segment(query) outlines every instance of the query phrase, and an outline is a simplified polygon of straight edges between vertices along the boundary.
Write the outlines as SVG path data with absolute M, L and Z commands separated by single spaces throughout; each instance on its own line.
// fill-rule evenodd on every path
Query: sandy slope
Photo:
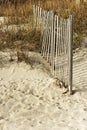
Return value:
M 86 91 L 77 91 L 74 95 L 70 96 L 68 94 L 64 95 L 62 93 L 64 90 L 57 87 L 56 86 L 54 82 L 55 81 L 50 75 L 50 74 L 44 64 L 39 54 L 35 53 L 30 53 L 29 55 L 35 59 L 35 60 L 32 65 L 24 63 L 25 62 L 17 63 L 16 61 L 12 62 L 9 62 L 9 52 L 0 52 L 0 130 L 87 130 L 87 89 L 84 90 Z

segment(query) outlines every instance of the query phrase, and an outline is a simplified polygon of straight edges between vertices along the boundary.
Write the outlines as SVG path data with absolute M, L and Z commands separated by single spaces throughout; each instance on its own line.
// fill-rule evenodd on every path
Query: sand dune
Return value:
M 87 89 L 84 91 L 78 91 L 73 95 L 71 96 L 67 94 L 64 95 L 62 94 L 64 90 L 62 87 L 62 89 L 55 85 L 55 80 L 50 74 L 49 70 L 45 65 L 45 64 L 43 60 L 38 53 L 30 52 L 29 55 L 35 59 L 31 66 L 31 64 L 27 64 L 23 62 L 18 63 L 15 57 L 13 62 L 9 62 L 10 56 L 10 52 L 8 51 L 6 52 L 0 52 L 0 130 L 87 130 Z

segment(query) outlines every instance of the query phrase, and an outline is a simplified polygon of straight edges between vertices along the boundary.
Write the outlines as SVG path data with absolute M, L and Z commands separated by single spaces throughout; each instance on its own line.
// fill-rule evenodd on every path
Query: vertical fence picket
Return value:
M 56 48 L 55 50 L 56 44 L 56 16 L 54 16 L 54 17 L 53 21 L 54 19 L 53 26 L 54 26 L 53 29 L 53 62 L 52 65 L 53 63 L 52 67 L 53 66 L 52 70 L 53 68 L 53 74 L 55 74 L 55 54 Z
M 58 16 L 56 16 L 56 59 L 58 55 Z
M 52 20 L 51 33 L 51 67 L 52 65 L 51 70 L 53 73 L 53 64 L 54 56 L 53 58 L 54 54 L 54 49 L 53 51 L 54 45 L 54 11 L 52 14 Z
M 67 78 L 67 67 L 68 69 L 67 62 L 67 56 L 68 58 L 66 51 L 66 47 L 68 49 L 67 45 L 67 41 L 66 37 L 67 31 L 66 32 L 67 28 L 66 23 L 67 23 L 65 19 L 63 19 L 63 55 L 64 55 L 63 59 L 64 63 L 63 72 L 63 83 L 64 81 L 66 85 L 68 83 L 66 83 L 68 79 Z
M 43 57 L 43 52 L 44 46 L 43 41 L 44 31 L 44 27 L 42 22 L 41 25 L 41 39 L 42 45 L 41 54 Z M 41 19 L 43 22 L 43 10 L 41 10 Z
M 45 54 L 45 23 L 44 25 L 45 19 L 45 11 L 43 9 L 42 13 L 42 17 L 43 25 L 42 24 L 43 28 L 43 32 L 42 43 L 42 55 L 44 58 Z
M 48 11 L 47 20 L 47 28 L 48 26 L 47 33 L 48 37 L 47 38 L 47 42 L 48 46 L 47 51 L 47 60 L 49 63 L 49 57 L 50 53 L 49 55 L 50 51 L 50 32 L 49 21 L 49 17 L 50 13 Z
M 69 91 L 71 95 L 72 93 L 72 49 L 73 45 L 72 47 L 73 41 L 73 19 L 72 14 L 69 18 Z
M 61 54 L 61 22 L 59 18 L 59 49 L 58 47 L 59 51 L 59 78 L 61 81 L 61 60 L 60 62 L 61 58 L 60 60 Z
M 62 19 L 62 64 L 63 62 L 62 67 L 62 80 L 64 83 L 64 73 L 65 65 L 64 67 L 65 61 L 65 57 L 64 50 L 65 52 L 64 43 L 64 19 Z
M 61 50 L 61 63 L 62 61 L 61 68 L 61 81 L 63 81 L 63 70 L 64 64 L 63 66 L 64 61 L 63 60 L 63 55 L 65 57 L 63 54 L 63 48 L 64 50 L 63 45 L 63 19 L 61 17 L 61 46 L 60 44 Z
M 45 22 L 46 20 L 45 25 L 45 29 L 46 27 L 45 31 L 46 29 L 45 38 L 45 47 L 46 45 L 45 51 L 46 53 L 45 58 L 47 61 L 48 48 L 48 23 L 47 25 L 48 21 L 48 12 L 46 10 L 45 15 Z
M 57 30 L 56 33 L 56 58 L 55 61 L 56 59 L 55 63 L 58 59 L 57 59 L 59 55 L 59 18 L 60 17 L 56 16 L 57 20 L 56 29 Z M 58 63 L 56 63 L 55 67 L 55 74 L 56 76 L 57 72 L 59 69 L 57 71 L 57 67 L 56 66 L 58 66 Z M 58 73 L 59 73 L 59 72 L 58 71 Z
M 51 65 L 51 31 L 52 21 L 51 20 L 52 12 L 53 11 L 49 12 L 49 57 L 48 61 Z
M 46 11 L 44 11 L 44 58 L 46 58 Z

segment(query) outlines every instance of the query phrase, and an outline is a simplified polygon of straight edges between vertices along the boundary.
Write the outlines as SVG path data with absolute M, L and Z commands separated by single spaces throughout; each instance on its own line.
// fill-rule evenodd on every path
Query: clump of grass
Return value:
M 9 31 L 1 33 L 2 37 L 1 35 L 2 39 L 2 41 L 0 45 L 0 49 L 10 48 L 11 49 L 21 48 L 22 50 L 22 48 L 26 50 L 27 49 L 30 51 L 40 51 L 41 47 L 40 36 L 41 38 L 41 32 L 39 30 L 33 29 L 29 31 L 25 30 L 21 31 L 20 29 L 19 31 L 15 33 L 16 32 L 9 32 Z
M 20 50 L 22 49 L 18 50 L 17 48 L 17 60 L 18 62 L 25 61 L 27 64 L 28 58 L 28 51 L 26 50 L 27 51 Z
M 33 29 L 31 30 L 22 30 L 24 31 L 19 30 L 19 31 L 15 33 L 16 32 L 5 31 L 7 32 L 0 32 L 0 35 L 2 39 L 2 42 L 0 42 L 0 50 L 8 49 L 12 49 L 13 52 L 13 49 L 16 53 L 17 61 L 20 62 L 24 61 L 26 63 L 31 65 L 31 67 L 32 67 L 35 61 L 29 56 L 29 51 L 33 51 L 40 52 L 41 48 L 41 44 L 40 40 L 41 34 L 40 30 Z M 15 60 L 13 54 L 10 54 L 10 62 L 14 61 Z
M 73 44 L 73 48 L 74 50 L 79 47 L 81 47 L 82 37 L 80 34 L 76 34 L 75 32 L 74 37 Z

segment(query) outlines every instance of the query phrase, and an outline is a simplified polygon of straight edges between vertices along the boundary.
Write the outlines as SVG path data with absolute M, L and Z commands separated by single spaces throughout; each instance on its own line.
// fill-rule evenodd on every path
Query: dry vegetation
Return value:
M 82 3 L 79 5 L 77 5 L 75 1 L 65 0 L 62 1 L 58 0 L 46 0 L 40 1 L 42 0 L 37 0 L 37 4 L 41 7 L 47 10 L 55 10 L 58 15 L 66 18 L 67 17 L 71 14 L 73 14 L 74 20 L 74 31 L 76 35 L 75 42 L 75 47 L 80 46 L 81 37 L 86 36 L 87 36 L 87 3 Z M 39 44 L 40 42 L 40 31 L 34 30 L 36 29 L 31 29 L 31 31 L 29 30 L 22 30 L 24 31 L 19 30 L 17 33 L 13 32 L 8 32 L 10 31 L 2 32 L 1 30 L 0 34 L 1 40 L 0 45 L 0 49 L 8 47 L 13 48 L 14 45 L 13 44 L 14 42 L 19 40 L 23 41 L 24 44 L 22 46 L 26 48 L 26 45 L 28 49 L 33 50 L 39 48 L 40 48 L 41 45 Z M 18 3 L 16 7 L 12 4 L 2 5 L 0 7 L 0 16 L 4 16 L 9 18 L 8 22 L 6 23 L 7 27 L 9 25 L 13 25 L 13 24 L 17 25 L 24 24 L 29 24 L 33 26 L 33 21 L 30 19 L 33 19 L 33 14 L 32 9 L 33 11 L 32 6 L 33 2 L 26 2 L 22 4 Z M 4 26 L 3 23 L 0 27 Z
M 41 35 L 40 31 L 35 31 L 37 30 L 33 29 L 29 31 L 23 30 L 24 31 L 18 30 L 18 32 L 17 33 L 13 32 L 13 33 L 8 31 L 4 32 L 1 31 L 0 34 L 1 39 L 0 37 L 1 40 L 0 43 L 0 50 L 2 50 L 8 48 L 13 49 L 20 48 L 22 51 L 22 49 L 26 49 L 32 51 L 40 51 L 41 44 L 40 43 L 40 35 Z

